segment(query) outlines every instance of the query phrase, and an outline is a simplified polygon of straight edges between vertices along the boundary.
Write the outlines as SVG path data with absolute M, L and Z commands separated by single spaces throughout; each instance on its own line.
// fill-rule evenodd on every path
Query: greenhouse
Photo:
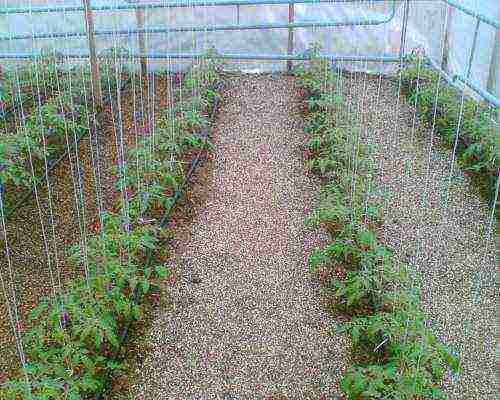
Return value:
M 493 400 L 498 398 L 497 344 L 497 249 L 499 242 L 500 128 L 500 8 L 498 0 L 3 0 L 0 6 L 0 355 L 0 400 L 254 400 Z

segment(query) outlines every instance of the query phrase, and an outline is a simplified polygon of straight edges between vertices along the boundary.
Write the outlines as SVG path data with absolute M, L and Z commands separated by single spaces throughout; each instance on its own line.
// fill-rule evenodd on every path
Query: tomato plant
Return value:
M 120 170 L 121 176 L 116 186 L 128 193 L 125 213 L 125 205 L 121 201 L 115 212 L 105 212 L 98 223 L 93 223 L 93 235 L 88 238 L 85 246 L 75 245 L 69 249 L 68 260 L 77 268 L 85 271 L 85 276 L 69 282 L 63 291 L 58 293 L 55 299 L 43 299 L 29 317 L 34 327 L 23 334 L 23 339 L 27 360 L 23 373 L 7 382 L 0 389 L 0 397 L 12 400 L 21 398 L 44 399 L 82 399 L 105 389 L 107 373 L 121 369 L 123 365 L 114 357 L 120 346 L 121 336 L 124 326 L 141 318 L 141 309 L 136 300 L 142 295 L 149 293 L 157 282 L 169 277 L 169 269 L 163 265 L 153 265 L 148 262 L 151 252 L 157 249 L 162 233 L 174 226 L 163 228 L 155 224 L 155 219 L 150 217 L 155 202 L 160 202 L 164 210 L 171 206 L 171 194 L 180 190 L 184 179 L 182 166 L 178 159 L 186 145 L 198 147 L 202 145 L 193 132 L 188 133 L 181 122 L 173 126 L 162 116 L 155 124 L 155 142 L 151 141 L 154 135 L 146 134 L 140 138 L 136 147 L 127 153 L 128 164 Z M 55 135 L 66 134 L 67 127 L 61 125 L 55 108 L 51 105 L 40 110 L 48 122 L 42 128 L 33 120 L 32 131 L 39 135 L 38 129 L 50 127 Z M 203 83 L 213 85 L 218 79 L 215 63 L 207 62 L 204 68 L 196 68 L 192 74 Z M 212 93 L 202 90 L 202 96 L 206 96 L 201 104 L 210 104 Z M 206 110 L 198 109 L 199 115 Z
M 351 400 L 388 399 L 415 400 L 425 398 L 440 399 L 444 397 L 440 387 L 446 369 L 459 373 L 459 359 L 436 338 L 435 334 L 426 325 L 419 292 L 420 282 L 409 275 L 410 267 L 397 264 L 391 250 L 379 241 L 375 228 L 380 221 L 379 212 L 380 205 L 373 201 L 372 194 L 377 191 L 372 182 L 376 170 L 371 147 L 363 144 L 359 129 L 352 125 L 335 87 L 336 78 L 322 59 L 316 57 L 317 48 L 309 65 L 304 64 L 298 67 L 296 73 L 298 84 L 306 94 L 303 100 L 307 105 L 308 112 L 305 118 L 305 131 L 312 136 L 307 145 L 309 153 L 308 167 L 324 179 L 318 206 L 305 221 L 308 226 L 315 229 L 322 228 L 330 235 L 330 242 L 312 252 L 309 261 L 311 270 L 334 270 L 337 278 L 327 280 L 327 292 L 334 298 L 334 309 L 342 314 L 342 322 L 337 331 L 349 334 L 352 340 L 354 358 L 358 362 L 348 370 L 339 384 L 342 390 Z M 468 159 L 478 158 L 479 146 L 469 147 L 467 154 Z M 423 81 L 433 79 L 430 74 L 422 74 Z M 430 97 L 424 93 L 423 99 Z
M 500 150 L 498 130 L 495 113 L 486 104 L 478 103 L 466 95 L 462 104 L 462 95 L 458 90 L 441 79 L 438 73 L 430 68 L 426 58 L 415 58 L 401 71 L 402 83 L 406 94 L 411 104 L 415 106 L 420 116 L 432 125 L 435 111 L 436 119 L 435 128 L 436 132 L 448 146 L 454 147 L 457 131 L 460 125 L 456 157 L 458 165 L 466 171 L 472 172 L 482 179 L 483 183 L 489 187 L 489 193 L 494 194 L 496 180 L 488 180 L 489 176 L 497 177 L 500 170 Z M 439 91 L 436 98 L 436 87 L 439 83 Z

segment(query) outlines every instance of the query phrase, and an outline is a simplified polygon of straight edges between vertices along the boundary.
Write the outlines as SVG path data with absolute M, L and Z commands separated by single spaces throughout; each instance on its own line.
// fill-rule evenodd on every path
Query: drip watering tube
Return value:
M 180 198 L 184 190 L 190 182 L 194 173 L 202 160 L 202 154 L 206 149 L 207 142 L 210 135 L 210 126 L 213 124 L 220 100 L 219 96 L 217 96 L 211 111 L 210 119 L 210 123 L 203 127 L 199 135 L 204 140 L 204 145 L 197 154 L 194 160 L 193 159 L 181 189 L 177 190 L 174 195 L 172 203 L 168 209 L 164 213 L 158 225 L 161 229 L 167 227 L 171 212 L 177 202 Z M 129 320 L 125 325 L 121 335 L 118 347 L 113 355 L 113 359 L 117 359 L 122 346 L 126 343 L 131 326 L 131 322 Z M 140 297 L 141 297 L 138 285 L 134 290 L 133 299 L 136 304 L 140 304 Z M 145 268 L 149 267 L 153 260 L 153 253 L 151 249 L 148 252 Z M 111 378 L 109 370 L 105 377 L 105 387 L 107 384 Z M 96 395 L 95 400 L 103 400 L 103 392 Z M 216 88 L 219 93 L 223 89 L 223 85 L 221 82 Z
M 453 77 L 453 81 L 459 81 L 468 86 L 474 91 L 481 96 L 488 102 L 498 108 L 500 108 L 500 99 L 488 92 L 484 90 L 476 84 L 469 78 L 464 77 L 461 75 L 456 75 Z

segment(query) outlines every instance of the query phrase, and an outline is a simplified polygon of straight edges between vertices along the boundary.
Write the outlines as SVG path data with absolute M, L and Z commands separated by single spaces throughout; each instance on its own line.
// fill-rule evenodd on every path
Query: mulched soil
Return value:
M 83 241 L 95 227 L 95 222 L 98 218 L 98 203 L 103 208 L 111 208 L 116 198 L 115 182 L 117 178 L 112 171 L 117 162 L 122 142 L 124 149 L 134 145 L 136 132 L 134 120 L 140 122 L 141 113 L 134 114 L 134 91 L 136 96 L 136 111 L 144 106 L 146 116 L 148 107 L 146 103 L 147 93 L 139 97 L 140 89 L 137 84 L 134 90 L 130 84 L 121 94 L 120 115 L 116 104 L 108 104 L 105 108 L 97 131 L 82 140 L 74 151 L 53 170 L 50 179 L 50 192 L 46 183 L 38 188 L 36 196 L 30 200 L 6 221 L 7 242 L 2 235 L 1 272 L 5 288 L 0 301 L 0 382 L 19 368 L 20 363 L 14 342 L 13 332 L 9 319 L 7 304 L 13 309 L 13 292 L 16 297 L 16 302 L 20 315 L 20 329 L 26 329 L 26 315 L 42 296 L 49 295 L 55 287 L 78 275 L 82 275 L 83 271 L 68 265 L 65 260 L 67 248 L 71 245 Z M 166 75 L 155 77 L 154 92 L 154 112 L 160 112 L 169 105 L 169 84 Z M 100 174 L 96 174 L 97 160 L 99 160 Z M 99 153 L 95 150 L 99 135 Z

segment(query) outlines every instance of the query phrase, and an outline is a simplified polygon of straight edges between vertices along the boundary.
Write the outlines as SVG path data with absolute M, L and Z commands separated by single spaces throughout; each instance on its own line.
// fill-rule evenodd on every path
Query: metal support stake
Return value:
M 492 55 L 491 58 L 491 62 L 489 72 L 488 82 L 487 85 L 488 91 L 496 95 L 500 95 L 500 88 L 496 88 L 496 80 L 498 65 L 498 60 L 500 60 L 500 30 L 496 30 Z
M 403 22 L 401 36 L 400 44 L 399 55 L 401 66 L 402 66 L 403 59 L 404 57 L 406 44 L 407 28 L 409 12 L 409 0 L 405 0 L 404 5 L 403 18 Z
M 479 29 L 480 24 L 480 20 L 478 18 L 477 20 L 474 33 L 472 46 L 467 68 L 467 78 L 470 78 L 471 70 L 474 57 L 477 44 L 477 40 Z
M 103 102 L 99 66 L 97 60 L 96 47 L 95 42 L 94 29 L 93 16 L 90 3 L 90 0 L 82 0 L 83 2 L 85 13 L 85 19 L 88 41 L 89 48 L 91 69 L 92 79 L 92 85 L 93 99 L 98 109 L 101 110 L 103 107 Z
M 292 55 L 294 50 L 293 37 L 293 29 L 291 26 L 288 30 L 288 50 L 287 54 Z M 294 23 L 294 4 L 289 4 L 289 13 L 288 20 L 289 24 Z M 287 72 L 291 74 L 292 66 L 292 61 L 290 60 L 288 61 L 287 62 Z
M 447 14 L 445 28 L 445 32 L 443 46 L 443 57 L 441 63 L 441 67 L 444 71 L 448 70 L 449 59 L 450 45 L 450 37 L 451 23 L 452 17 L 454 13 L 455 8 L 448 4 L 447 9 Z
M 147 90 L 149 86 L 148 63 L 147 56 L 146 58 L 147 52 L 145 38 L 144 32 L 143 32 L 145 20 L 145 13 L 144 9 L 138 8 L 136 11 L 136 16 L 138 31 L 139 29 L 138 38 L 139 53 L 141 56 L 140 60 L 142 77 L 144 84 L 144 88 Z

